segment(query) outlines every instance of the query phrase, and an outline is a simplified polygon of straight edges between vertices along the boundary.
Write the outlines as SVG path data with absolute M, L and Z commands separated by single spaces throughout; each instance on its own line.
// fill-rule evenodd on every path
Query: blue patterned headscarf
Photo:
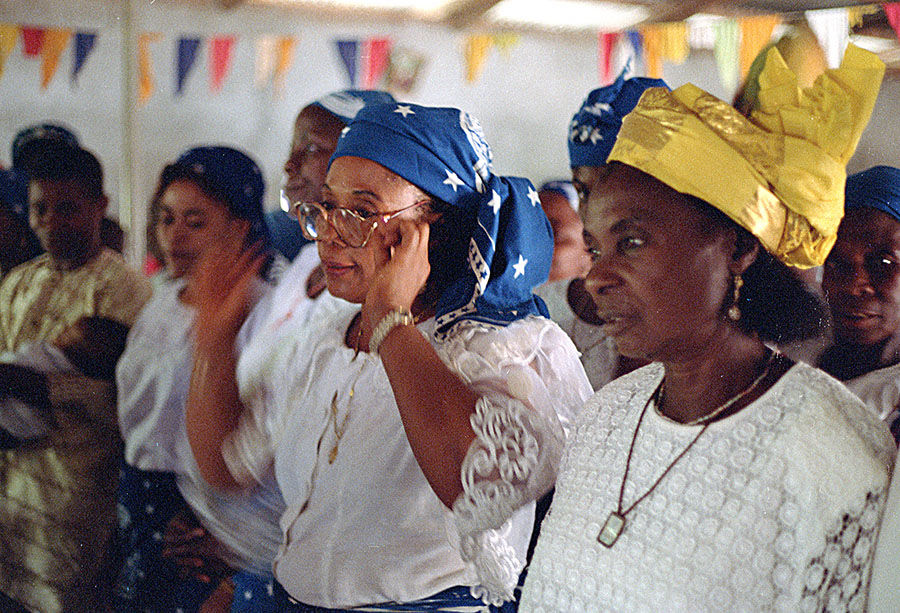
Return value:
M 668 87 L 663 80 L 640 77 L 625 79 L 626 67 L 619 75 L 615 82 L 608 86 L 596 89 L 590 92 L 579 110 L 573 117 L 569 127 L 568 144 L 570 163 L 571 168 L 582 166 L 596 167 L 605 165 L 622 123 L 623 117 L 633 110 L 644 91 L 652 87 Z
M 349 124 L 361 109 L 368 105 L 377 104 L 389 104 L 397 102 L 392 95 L 386 92 L 377 90 L 368 90 L 348 89 L 330 93 L 312 102 L 309 106 L 317 106 L 327 111 L 342 121 L 345 125 Z
M 11 160 L 14 168 L 20 168 L 29 156 L 43 144 L 50 142 L 62 144 L 78 148 L 79 143 L 77 138 L 73 132 L 63 126 L 47 123 L 43 123 L 30 126 L 19 131 L 14 138 L 11 147 Z
M 268 235 L 264 219 L 263 200 L 265 186 L 260 169 L 252 159 L 241 151 L 225 146 L 202 146 L 190 149 L 179 156 L 176 161 L 165 168 L 160 181 L 162 189 L 176 179 L 183 178 L 198 180 L 222 199 L 233 217 L 249 221 L 248 243 L 261 242 L 268 246 Z
M 845 208 L 871 207 L 884 212 L 900 222 L 900 169 L 888 166 L 879 165 L 847 177 L 845 191 Z
M 532 314 L 547 315 L 546 307 L 532 292 L 532 288 L 544 282 L 548 277 L 553 248 L 552 232 L 533 184 L 524 178 L 498 176 L 492 172 L 492 154 L 478 121 L 469 114 L 454 108 L 425 107 L 412 104 L 366 106 L 343 133 L 332 160 L 344 156 L 356 156 L 375 161 L 428 193 L 461 211 L 473 221 L 474 235 L 469 238 L 468 265 L 464 274 L 451 282 L 438 299 L 436 317 L 438 333 L 444 333 L 459 320 L 468 319 L 501 326 Z

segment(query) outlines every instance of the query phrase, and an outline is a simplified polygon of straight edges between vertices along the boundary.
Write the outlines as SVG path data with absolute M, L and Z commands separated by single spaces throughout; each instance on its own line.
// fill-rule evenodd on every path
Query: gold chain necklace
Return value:
M 619 492 L 617 509 L 611 512 L 597 536 L 598 542 L 608 548 L 612 547 L 624 530 L 626 522 L 626 516 L 642 501 L 652 493 L 669 472 L 688 452 L 707 429 L 715 417 L 719 415 L 752 392 L 766 377 L 778 352 L 771 351 L 762 373 L 746 388 L 706 415 L 685 424 L 689 426 L 702 425 L 700 431 L 669 465 L 655 481 L 646 492 L 636 499 L 628 508 L 623 510 L 623 498 L 631 461 L 639 430 L 648 408 L 652 401 L 658 409 L 661 402 L 665 381 L 665 377 L 661 380 L 654 392 L 649 396 L 642 410 L 635 428 L 626 460 L 626 465 Z
M 335 437 L 335 441 L 328 455 L 328 463 L 333 464 L 336 459 L 340 442 L 346 430 L 350 414 L 350 410 L 355 392 L 355 386 L 361 376 L 365 366 L 365 361 L 351 384 L 348 396 L 347 411 L 339 425 L 337 420 L 338 408 L 337 404 L 338 390 L 335 391 L 331 401 L 331 409 L 329 420 L 333 426 Z M 354 353 L 351 363 L 357 359 L 360 353 L 360 345 L 363 326 L 362 326 L 361 311 L 351 321 L 351 326 L 355 321 L 359 320 L 357 332 L 354 347 Z

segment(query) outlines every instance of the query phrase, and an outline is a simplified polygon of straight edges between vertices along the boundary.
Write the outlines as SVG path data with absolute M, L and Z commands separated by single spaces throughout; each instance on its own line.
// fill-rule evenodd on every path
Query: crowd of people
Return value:
M 847 177 L 846 168 L 874 106 L 885 68 L 876 56 L 850 45 L 840 66 L 802 84 L 774 46 L 755 65 L 753 96 L 735 107 L 693 86 L 623 75 L 588 94 L 566 134 L 572 177 L 542 184 L 497 174 L 480 123 L 464 110 L 404 103 L 381 91 L 343 90 L 308 103 L 297 116 L 282 189 L 293 216 L 264 212 L 264 181 L 256 162 L 237 148 L 197 144 L 161 169 L 149 210 L 149 249 L 159 268 L 152 278 L 127 266 L 107 206 L 101 164 L 67 128 L 49 124 L 25 128 L 13 144 L 13 164 L 0 179 L 0 609 L 13 612 L 646 611 L 896 611 L 900 606 L 900 486 L 892 478 L 900 420 L 900 169 L 881 165 Z

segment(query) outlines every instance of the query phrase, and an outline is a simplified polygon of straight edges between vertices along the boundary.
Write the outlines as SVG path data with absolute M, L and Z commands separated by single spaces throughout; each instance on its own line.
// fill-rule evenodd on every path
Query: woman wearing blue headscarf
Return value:
M 238 415 L 223 404 L 204 403 L 204 390 L 215 386 L 222 368 L 219 347 L 200 331 L 188 410 L 188 432 L 199 466 L 212 483 L 222 486 L 246 485 L 273 466 L 288 507 L 282 518 L 283 542 L 273 568 L 285 610 L 320 611 L 365 606 L 367 610 L 435 610 L 510 601 L 522 567 L 532 524 L 532 501 L 551 487 L 568 423 L 591 389 L 570 340 L 548 319 L 531 289 L 547 277 L 553 240 L 535 189 L 527 180 L 497 176 L 491 169 L 491 152 L 475 119 L 456 109 L 393 104 L 365 107 L 345 131 L 332 158 L 321 202 L 303 202 L 297 212 L 305 233 L 317 241 L 330 294 L 342 300 L 321 301 L 309 324 L 272 353 L 266 379 L 239 389 L 249 409 Z M 244 300 L 240 280 L 234 288 L 218 274 L 210 274 L 203 322 L 217 326 L 238 320 Z M 252 278 L 253 263 L 246 257 L 239 263 Z
M 227 244 L 268 254 L 263 212 L 264 181 L 255 161 L 234 148 L 206 146 L 189 149 L 162 171 L 152 205 L 152 224 L 166 266 L 165 275 L 129 333 L 116 373 L 120 430 L 124 443 L 124 458 L 118 491 L 119 521 L 114 609 L 118 611 L 196 611 L 207 600 L 234 602 L 231 610 L 271 610 L 271 562 L 281 538 L 277 521 L 285 505 L 272 478 L 243 496 L 225 496 L 209 487 L 196 470 L 184 430 L 184 413 L 191 366 L 196 297 L 195 272 L 199 260 Z M 261 296 L 269 285 L 257 277 L 252 283 L 255 297 Z

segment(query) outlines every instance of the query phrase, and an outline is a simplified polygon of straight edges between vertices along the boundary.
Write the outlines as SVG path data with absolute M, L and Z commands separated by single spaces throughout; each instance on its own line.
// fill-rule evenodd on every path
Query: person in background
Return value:
M 826 306 L 787 267 L 821 266 L 836 237 L 843 206 L 844 169 L 870 116 L 885 68 L 876 55 L 850 45 L 840 68 L 826 72 L 811 89 L 802 90 L 776 50 L 771 50 L 761 76 L 760 107 L 747 119 L 728 104 L 689 84 L 672 91 L 651 88 L 625 119 L 609 158 L 610 172 L 594 185 L 582 217 L 594 262 L 586 281 L 605 328 L 621 353 L 655 362 L 607 384 L 586 404 L 567 443 L 551 509 L 542 529 L 523 591 L 520 611 L 609 610 L 630 611 L 865 610 L 875 542 L 886 496 L 895 447 L 886 426 L 848 389 L 818 369 L 793 361 L 766 345 L 817 334 Z
M 43 251 L 39 241 L 30 227 L 28 221 L 27 207 L 19 207 L 15 206 L 19 190 L 19 177 L 15 172 L 8 170 L 0 170 L 0 278 L 17 266 L 39 255 Z
M 543 183 L 538 190 L 541 205 L 550 222 L 554 239 L 553 259 L 547 283 L 584 277 L 590 266 L 590 260 L 582 236 L 583 226 L 577 213 L 578 207 L 578 196 L 570 180 L 557 180 Z
M 876 166 L 847 178 L 845 197 L 845 215 L 839 228 L 836 242 L 825 263 L 822 286 L 830 308 L 832 325 L 832 343 L 820 357 L 819 367 L 843 382 L 867 404 L 874 413 L 887 422 L 896 438 L 900 437 L 900 301 L 900 169 L 887 166 Z
M 579 206 L 586 204 L 593 183 L 606 172 L 606 160 L 613 146 L 623 117 L 634 108 L 643 92 L 650 87 L 665 87 L 664 81 L 639 77 L 626 79 L 627 66 L 613 84 L 591 91 L 571 120 L 567 139 L 573 186 L 577 194 Z M 592 300 L 585 290 L 583 274 L 573 278 L 552 281 L 535 290 L 546 302 L 551 316 L 573 340 L 581 355 L 581 360 L 595 391 L 615 378 L 643 364 L 618 354 L 602 330 Z
M 238 252 L 266 253 L 268 244 L 263 215 L 264 182 L 258 167 L 247 155 L 230 147 L 204 147 L 190 148 L 162 170 L 151 208 L 157 212 L 154 227 L 166 274 L 134 324 L 117 369 L 119 423 L 126 448 L 119 486 L 118 576 L 114 604 L 115 611 L 197 611 L 204 602 L 236 611 L 271 611 L 271 565 L 281 536 L 278 521 L 284 505 L 272 478 L 243 496 L 223 496 L 208 487 L 197 472 L 184 431 L 185 404 L 191 369 L 196 293 L 194 274 L 201 258 L 221 256 L 218 246 L 236 244 Z M 260 278 L 254 279 L 254 301 L 269 289 Z
M 53 426 L 46 436 L 0 453 L 0 593 L 28 608 L 50 613 L 65 610 L 100 610 L 105 598 L 108 579 L 103 571 L 115 526 L 115 485 L 121 443 L 116 422 L 115 393 L 109 382 L 70 373 L 39 374 L 30 369 L 6 365 L 0 373 L 0 386 L 27 404 L 47 407 Z M 120 256 L 102 247 L 99 237 L 100 223 L 107 206 L 101 165 L 92 153 L 63 141 L 32 148 L 24 162 L 29 168 L 28 192 L 30 224 L 46 253 L 10 271 L 0 285 L 0 351 L 16 351 L 26 344 L 53 339 L 84 317 L 104 317 L 130 326 L 152 292 L 146 280 L 126 265 Z
M 531 289 L 547 277 L 552 247 L 550 228 L 530 181 L 493 174 L 490 151 L 477 120 L 457 109 L 385 103 L 362 108 L 338 142 L 319 202 L 305 202 L 297 209 L 303 230 L 318 245 L 330 294 L 341 301 L 317 301 L 307 323 L 295 337 L 272 346 L 263 382 L 231 391 L 231 400 L 223 398 L 221 382 L 235 366 L 222 360 L 223 348 L 231 346 L 246 303 L 242 280 L 253 275 L 252 261 L 238 278 L 224 279 L 220 270 L 208 270 L 188 407 L 187 431 L 198 463 L 209 481 L 221 487 L 247 487 L 272 465 L 288 507 L 282 519 L 283 543 L 274 567 L 283 611 L 315 611 L 362 606 L 382 611 L 497 606 L 512 599 L 533 523 L 531 502 L 550 488 L 567 425 L 590 388 L 572 343 L 555 324 L 541 316 L 544 308 Z M 237 398 L 251 401 L 245 410 Z

